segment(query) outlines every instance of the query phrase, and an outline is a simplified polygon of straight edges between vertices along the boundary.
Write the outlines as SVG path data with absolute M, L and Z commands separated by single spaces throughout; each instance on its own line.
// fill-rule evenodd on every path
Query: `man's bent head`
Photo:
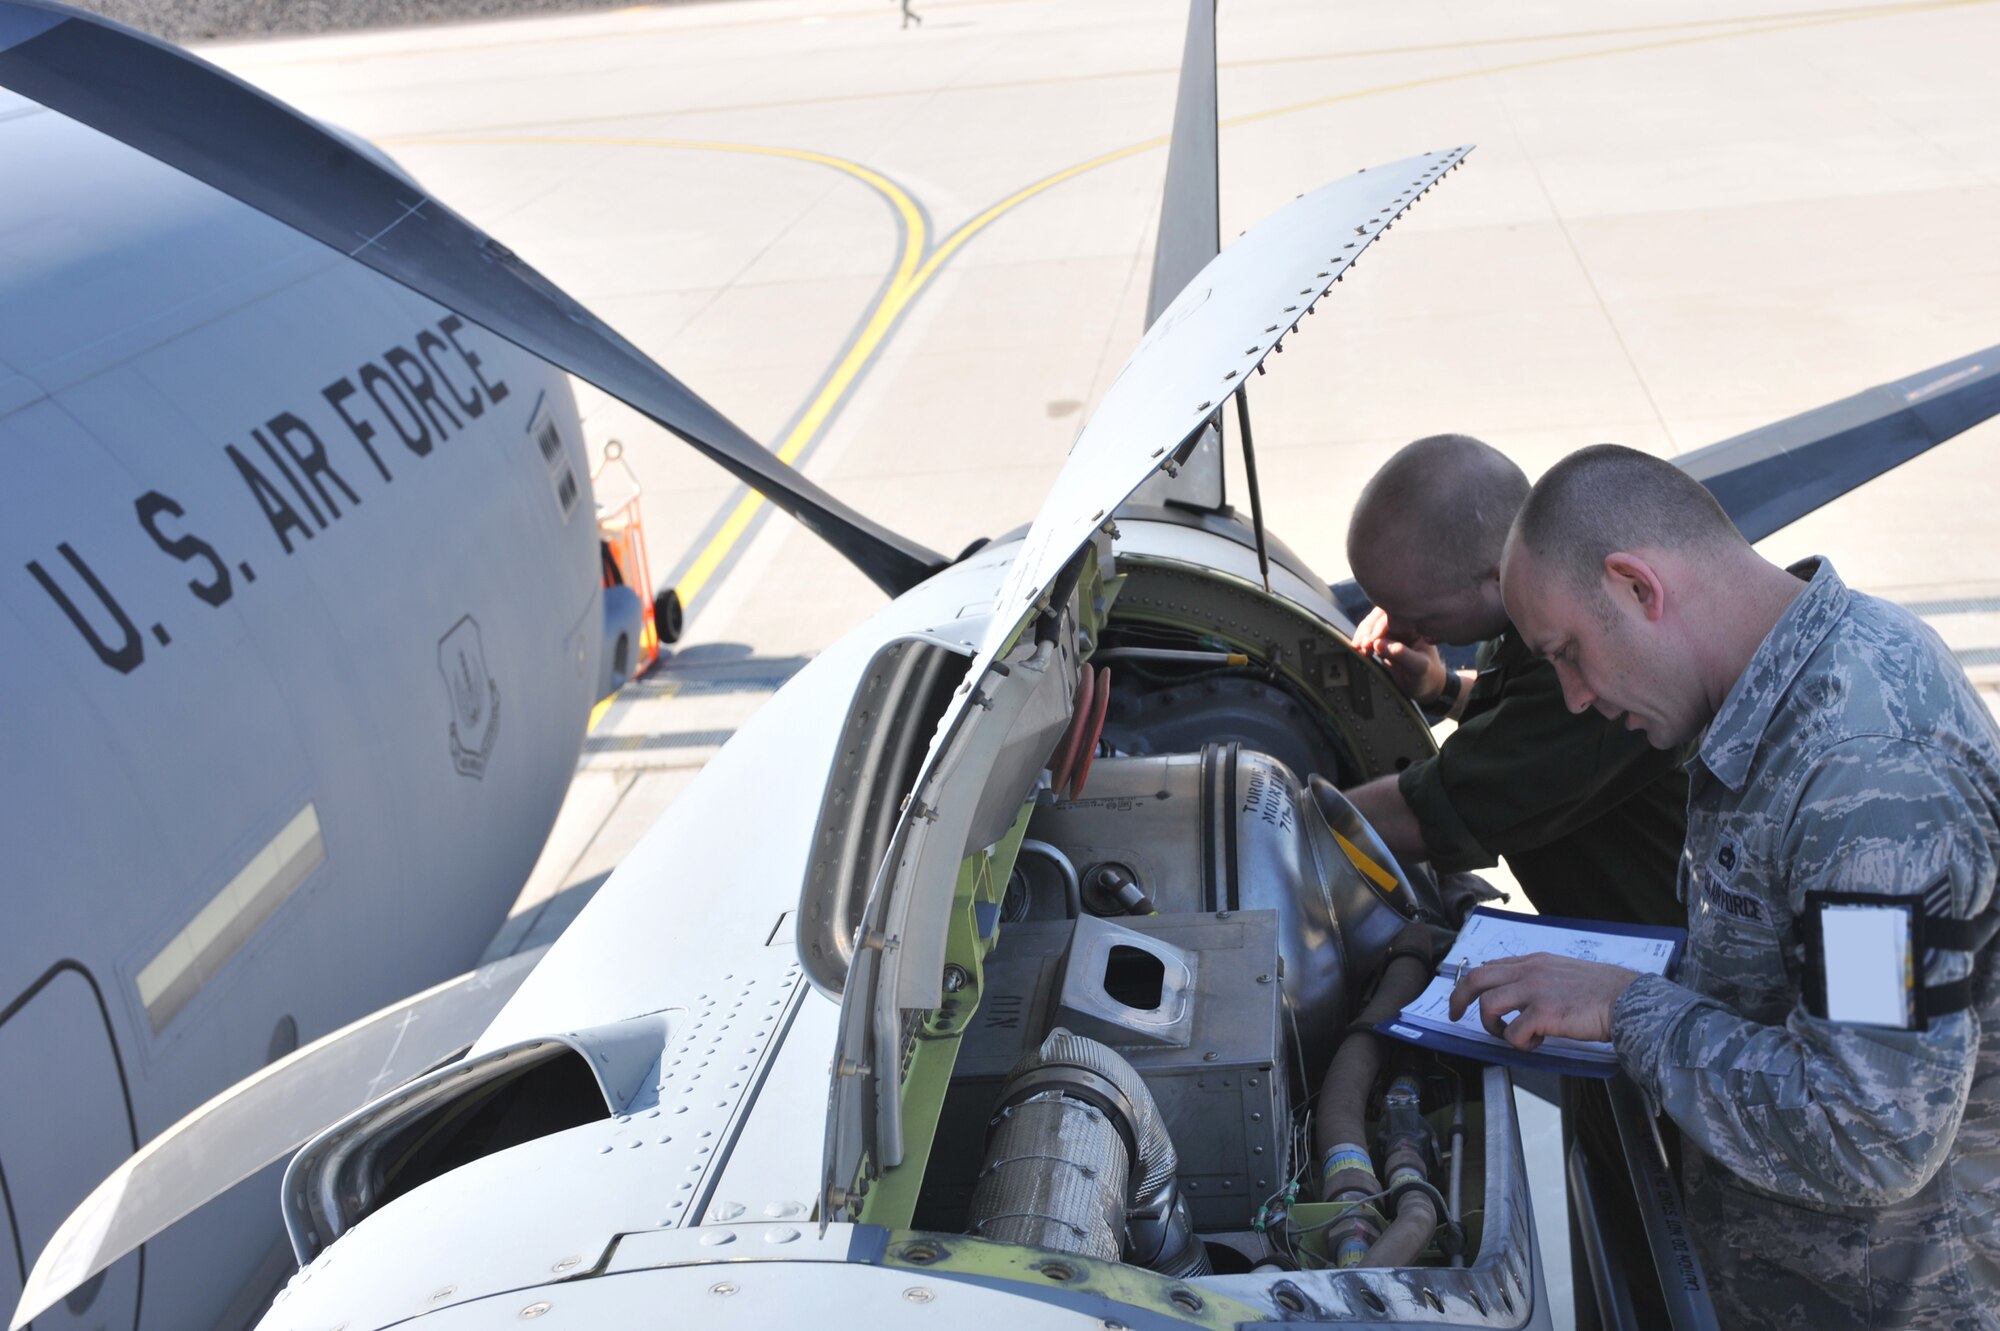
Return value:
M 1530 489 L 1524 472 L 1497 450 L 1467 435 L 1445 434 L 1420 439 L 1399 450 L 1364 487 L 1348 528 L 1348 559 L 1355 579 L 1389 618 L 1391 636 L 1406 641 L 1418 638 L 1447 643 L 1471 643 L 1496 635 L 1507 623 L 1498 590 L 1500 560 L 1509 527 Z
M 1655 747 L 1673 748 L 1698 734 L 1713 714 L 1697 657 L 1698 616 L 1688 615 L 1689 601 L 1723 577 L 1733 561 L 1752 552 L 1706 488 L 1668 461 L 1615 445 L 1597 445 L 1567 456 L 1537 482 L 1514 522 L 1503 556 L 1501 588 L 1507 610 L 1529 647 L 1553 662 L 1573 712 L 1590 707 L 1645 733 Z

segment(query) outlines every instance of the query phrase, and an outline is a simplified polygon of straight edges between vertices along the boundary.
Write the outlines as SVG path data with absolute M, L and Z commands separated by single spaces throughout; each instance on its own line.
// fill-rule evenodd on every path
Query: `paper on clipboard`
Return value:
M 1486 1051 L 1513 1056 L 1503 1061 L 1521 1061 L 1521 1052 L 1486 1033 L 1476 1002 L 1456 1023 L 1449 1019 L 1449 998 L 1459 974 L 1490 961 L 1537 952 L 1548 952 L 1622 967 L 1645 974 L 1667 974 L 1677 959 L 1685 934 L 1681 929 L 1607 924 L 1505 912 L 1483 907 L 1473 911 L 1441 967 L 1420 996 L 1403 1008 L 1395 1021 L 1380 1028 L 1385 1033 L 1420 1044 L 1434 1043 L 1430 1037 L 1443 1037 L 1453 1046 L 1449 1051 L 1480 1056 Z M 1549 1037 L 1536 1048 L 1533 1063 L 1562 1070 L 1563 1063 L 1581 1064 L 1574 1070 L 1601 1072 L 1616 1064 L 1610 1043 Z

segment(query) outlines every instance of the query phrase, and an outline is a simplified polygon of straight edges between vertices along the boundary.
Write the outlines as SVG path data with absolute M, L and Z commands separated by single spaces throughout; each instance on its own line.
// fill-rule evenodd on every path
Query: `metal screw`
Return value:
M 561 1272 L 569 1270 L 579 1265 L 582 1257 L 573 1255 L 560 1260 L 551 1266 L 552 1271 Z
M 552 1304 L 547 1301 L 537 1301 L 522 1308 L 517 1316 L 522 1319 L 535 1319 L 551 1310 Z
M 430 1301 L 439 1301 L 449 1297 L 457 1292 L 457 1285 L 446 1285 L 433 1293 L 430 1297 Z
M 935 1296 L 933 1291 L 925 1287 L 918 1286 L 905 1289 L 902 1296 L 906 1301 L 917 1304 L 926 1304 L 932 1301 Z
M 724 1281 L 711 1286 L 709 1292 L 714 1295 L 725 1297 L 735 1294 L 739 1288 L 735 1283 Z
M 1271 976 L 1267 973 L 1263 974 L 1259 974 L 1256 978 L 1256 983 L 1261 984 L 1269 984 L 1271 981 Z
M 956 993 L 962 991 L 969 981 L 969 976 L 964 968 L 956 964 L 948 964 L 944 969 L 942 982 L 945 992 Z
M 1219 1054 L 1214 1051 L 1208 1051 L 1203 1054 L 1203 1062 L 1214 1062 L 1218 1060 Z

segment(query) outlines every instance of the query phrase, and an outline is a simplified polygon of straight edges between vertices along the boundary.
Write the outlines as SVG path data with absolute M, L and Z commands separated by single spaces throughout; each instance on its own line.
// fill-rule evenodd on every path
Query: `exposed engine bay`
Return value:
M 909 1226 L 1143 1267 L 1176 1278 L 1348 1268 L 1462 1265 L 1478 1245 L 1484 1172 L 1480 1069 L 1390 1041 L 1371 1030 L 1423 987 L 1457 923 L 1426 866 L 1406 873 L 1338 790 L 1429 751 L 1422 725 L 1332 634 L 1272 633 L 1270 600 L 1225 579 L 1191 579 L 1175 565 L 1125 567 L 1125 584 L 1078 683 L 986 927 L 995 936 L 977 977 L 946 971 L 977 1010 L 952 1026 L 958 1047 Z
M 1433 751 L 1424 723 L 1324 620 L 1225 573 L 1134 557 L 1103 577 L 1089 551 L 1074 584 L 1007 654 L 1012 697 L 971 693 L 962 655 L 934 636 L 899 637 L 875 651 L 851 695 L 799 899 L 796 955 L 807 978 L 840 995 L 818 1220 L 867 1232 L 871 1263 L 1094 1294 L 1219 1326 L 1275 1316 L 1517 1326 L 1539 1280 L 1512 1087 L 1502 1069 L 1440 1057 L 1376 1033 L 1428 981 L 1470 896 L 1390 854 L 1339 791 Z M 691 1143 L 672 1180 L 683 1193 L 724 1123 L 695 1132 L 632 1126 L 705 1105 L 690 1098 L 719 1034 L 697 1043 L 704 1012 L 658 1012 L 508 1043 L 438 1068 L 356 1111 L 300 1149 L 285 1177 L 286 1223 L 302 1261 L 415 1192 L 480 1184 L 474 1163 L 509 1152 L 609 1151 Z M 912 779 L 946 708 L 959 695 L 994 721 L 937 782 Z M 932 860 L 902 830 L 937 827 Z M 727 1226 L 742 1204 L 717 1199 L 710 1222 Z M 764 1000 L 762 1030 L 776 1022 L 783 998 Z M 801 1046 L 802 1066 L 817 1074 L 824 1053 Z

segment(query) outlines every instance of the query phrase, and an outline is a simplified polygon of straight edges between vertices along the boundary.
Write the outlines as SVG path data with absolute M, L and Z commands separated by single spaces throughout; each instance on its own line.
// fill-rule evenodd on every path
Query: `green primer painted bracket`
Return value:
M 911 1223 L 964 1032 L 977 1010 L 983 989 L 983 960 L 998 940 L 998 925 L 982 937 L 979 926 L 979 906 L 988 906 L 996 916 L 1035 805 L 1029 800 L 1001 840 L 961 862 L 948 921 L 945 954 L 948 975 L 953 967 L 964 979 L 958 990 L 948 990 L 940 1007 L 929 1012 L 919 1028 L 902 1077 L 905 1152 L 902 1163 L 886 1171 L 870 1186 L 861 1209 L 861 1221 L 899 1229 Z
M 902 1231 L 892 1233 L 881 1266 L 922 1272 L 935 1278 L 963 1280 L 992 1287 L 1007 1287 L 1037 1300 L 1120 1323 L 1128 1322 L 1120 1313 L 1131 1309 L 1165 1316 L 1190 1326 L 1222 1331 L 1248 1323 L 1276 1320 L 1271 1312 L 1140 1267 L 1064 1253 L 999 1243 L 964 1235 L 927 1234 Z
M 978 906 L 999 907 L 1035 805 L 1028 801 L 1007 833 L 997 843 L 961 861 L 947 927 L 946 964 L 964 976 L 960 989 L 947 992 L 941 1006 L 925 1015 L 902 1072 L 905 1159 L 870 1184 L 860 1211 L 860 1221 L 898 1229 L 911 1223 L 963 1035 L 977 1009 L 983 992 L 983 960 L 998 941 L 998 924 L 985 936 L 980 935 Z M 1095 543 L 1086 546 L 1075 595 L 1078 611 L 1077 627 L 1093 647 L 1101 636 L 1124 577 L 1105 578 Z M 1016 629 L 1016 639 L 1036 621 L 1032 611 Z

